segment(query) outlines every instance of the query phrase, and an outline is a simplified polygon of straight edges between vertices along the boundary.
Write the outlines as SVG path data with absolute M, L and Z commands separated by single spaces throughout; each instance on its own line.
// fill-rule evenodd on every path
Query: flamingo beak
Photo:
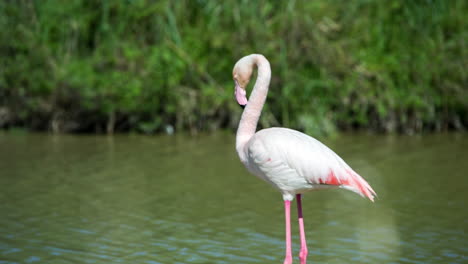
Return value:
M 248 101 L 247 100 L 246 93 L 245 89 L 244 89 L 239 85 L 237 81 L 235 81 L 235 90 L 234 94 L 239 105 L 244 109 Z

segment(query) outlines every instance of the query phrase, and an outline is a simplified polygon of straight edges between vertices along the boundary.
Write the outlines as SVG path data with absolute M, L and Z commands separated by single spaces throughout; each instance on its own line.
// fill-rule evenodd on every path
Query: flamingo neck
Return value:
M 242 162 L 247 161 L 247 156 L 245 152 L 245 146 L 255 133 L 258 121 L 260 117 L 263 106 L 265 102 L 268 91 L 271 75 L 270 65 L 267 59 L 261 55 L 254 54 L 249 57 L 252 61 L 251 65 L 255 64 L 257 66 L 258 70 L 257 78 L 247 104 L 243 112 L 236 135 L 236 149 Z

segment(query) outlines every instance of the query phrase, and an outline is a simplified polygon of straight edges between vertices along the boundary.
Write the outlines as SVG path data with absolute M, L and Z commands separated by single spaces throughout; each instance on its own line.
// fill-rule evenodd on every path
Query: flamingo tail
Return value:
M 369 199 L 374 203 L 374 199 L 377 195 L 370 185 L 359 175 L 351 169 L 347 169 L 344 173 L 340 173 L 339 177 L 333 170 L 330 170 L 328 177 L 324 183 L 324 184 L 335 185 L 355 192 L 363 197 L 367 197 Z

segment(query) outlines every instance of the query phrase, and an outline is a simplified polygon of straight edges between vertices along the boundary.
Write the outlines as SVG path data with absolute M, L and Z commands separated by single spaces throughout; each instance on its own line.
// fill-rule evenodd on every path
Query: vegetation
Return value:
M 269 59 L 273 68 L 273 76 L 268 103 L 261 120 L 263 126 L 280 125 L 292 127 L 314 133 L 329 133 L 337 129 L 368 129 L 384 132 L 413 132 L 463 129 L 468 126 L 468 19 L 468 2 L 463 0 L 430 0 L 276 1 L 194 1 L 144 0 L 110 1 L 70 0 L 65 3 L 57 0 L 0 1 L 0 128 L 23 127 L 34 130 L 48 130 L 58 132 L 96 132 L 133 131 L 152 133 L 170 129 L 194 131 L 236 127 L 241 111 L 233 100 L 232 67 L 236 60 L 249 53 L 262 53 Z

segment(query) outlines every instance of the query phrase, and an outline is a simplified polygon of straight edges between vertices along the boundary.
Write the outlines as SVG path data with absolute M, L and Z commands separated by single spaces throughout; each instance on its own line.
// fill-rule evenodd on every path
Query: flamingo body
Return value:
M 375 193 L 365 180 L 352 170 L 350 166 L 333 151 L 319 141 L 303 133 L 291 129 L 283 128 L 269 128 L 258 131 L 248 142 L 243 150 L 247 159 L 243 162 L 247 169 L 253 174 L 268 182 L 278 189 L 283 195 L 284 200 L 292 200 L 295 194 L 301 194 L 309 190 L 337 187 L 348 189 L 368 198 L 373 200 Z

